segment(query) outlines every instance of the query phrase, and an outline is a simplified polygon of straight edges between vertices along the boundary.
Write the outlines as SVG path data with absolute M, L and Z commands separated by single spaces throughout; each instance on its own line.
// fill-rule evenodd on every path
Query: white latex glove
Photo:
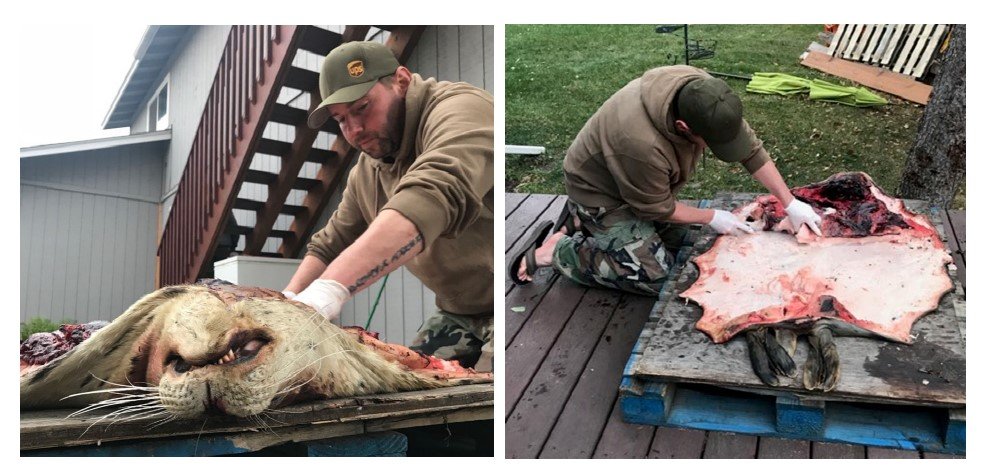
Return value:
M 350 293 L 347 288 L 337 281 L 325 279 L 318 279 L 313 282 L 292 300 L 303 303 L 313 308 L 321 315 L 328 320 L 331 321 L 339 317 L 341 311 L 343 306 L 350 298 Z
M 785 209 L 794 231 L 798 233 L 803 223 L 818 236 L 823 236 L 819 228 L 821 221 L 821 217 L 815 213 L 811 206 L 806 203 L 794 198 Z
M 738 235 L 742 232 L 749 233 L 755 232 L 748 224 L 740 220 L 732 213 L 722 210 L 714 210 L 714 215 L 709 224 L 714 230 L 721 234 L 725 234 Z
M 290 300 L 293 300 L 299 295 L 294 292 L 286 290 L 285 290 L 281 292 L 286 298 Z

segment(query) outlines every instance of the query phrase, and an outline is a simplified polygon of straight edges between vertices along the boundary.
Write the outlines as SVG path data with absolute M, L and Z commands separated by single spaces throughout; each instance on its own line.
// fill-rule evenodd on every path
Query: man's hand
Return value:
M 741 232 L 752 233 L 755 231 L 744 222 L 740 220 L 732 213 L 722 210 L 714 210 L 714 215 L 709 224 L 714 230 L 721 234 L 739 235 Z
M 821 221 L 820 216 L 815 213 L 810 205 L 794 198 L 785 209 L 794 231 L 798 233 L 803 223 L 818 236 L 823 236 L 819 228 Z
M 331 321 L 339 317 L 340 313 L 345 302 L 349 300 L 351 295 L 348 289 L 340 283 L 334 280 L 322 279 L 317 279 L 292 300 L 303 303 L 313 308 L 321 315 L 328 320 Z
M 294 300 L 298 295 L 297 293 L 291 291 L 285 290 L 281 292 L 286 298 L 290 300 Z

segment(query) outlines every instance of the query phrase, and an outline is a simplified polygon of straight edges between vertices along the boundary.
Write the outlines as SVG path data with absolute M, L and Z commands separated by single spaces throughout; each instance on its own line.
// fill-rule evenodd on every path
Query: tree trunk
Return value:
M 917 132 L 917 139 L 906 161 L 898 193 L 901 198 L 923 199 L 940 208 L 947 209 L 965 178 L 966 168 L 966 44 L 965 24 L 955 25 L 950 36 L 950 43 L 939 72 L 934 80 L 931 98 L 920 120 Z

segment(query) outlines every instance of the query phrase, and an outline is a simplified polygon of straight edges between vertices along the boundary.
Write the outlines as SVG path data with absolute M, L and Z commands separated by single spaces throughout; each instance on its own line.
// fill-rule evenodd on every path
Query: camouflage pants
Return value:
M 438 314 L 431 317 L 424 322 L 410 348 L 415 351 L 449 360 L 456 360 L 464 367 L 472 367 L 481 372 L 491 372 L 493 368 L 493 345 L 494 329 L 493 312 L 489 315 L 457 315 L 440 310 Z
M 570 213 L 578 218 L 582 231 L 560 239 L 554 250 L 552 264 L 557 271 L 566 277 L 581 284 L 593 287 L 605 287 L 638 294 L 657 295 L 674 262 L 675 256 L 688 229 L 685 225 L 639 220 L 627 205 L 611 210 L 588 208 L 570 201 L 568 207 Z

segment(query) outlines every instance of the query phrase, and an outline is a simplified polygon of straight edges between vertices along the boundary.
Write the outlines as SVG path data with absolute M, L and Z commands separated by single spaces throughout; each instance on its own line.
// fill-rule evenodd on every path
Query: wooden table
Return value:
M 517 286 L 507 279 L 505 325 L 505 449 L 507 458 L 563 457 L 576 458 L 602 457 L 617 458 L 699 458 L 703 457 L 752 458 L 886 458 L 890 457 L 925 458 L 959 457 L 899 450 L 820 442 L 801 441 L 695 430 L 684 430 L 629 424 L 623 421 L 616 401 L 623 368 L 654 304 L 654 298 L 624 294 L 609 290 L 587 289 L 543 269 L 532 284 Z M 506 194 L 505 264 L 539 221 L 556 219 L 565 203 L 565 196 L 528 194 Z M 962 212 L 950 212 L 951 239 L 959 274 L 965 259 L 964 217 Z
M 419 391 L 312 402 L 280 408 L 266 413 L 258 419 L 247 419 L 228 416 L 217 416 L 172 422 L 150 429 L 147 421 L 121 421 L 108 426 L 105 421 L 92 425 L 99 415 L 65 419 L 71 410 L 34 411 L 21 413 L 20 432 L 21 449 L 25 454 L 49 453 L 68 456 L 91 455 L 145 455 L 194 456 L 245 453 L 277 445 L 360 435 L 366 435 L 421 426 L 493 419 L 494 385 L 489 383 Z

